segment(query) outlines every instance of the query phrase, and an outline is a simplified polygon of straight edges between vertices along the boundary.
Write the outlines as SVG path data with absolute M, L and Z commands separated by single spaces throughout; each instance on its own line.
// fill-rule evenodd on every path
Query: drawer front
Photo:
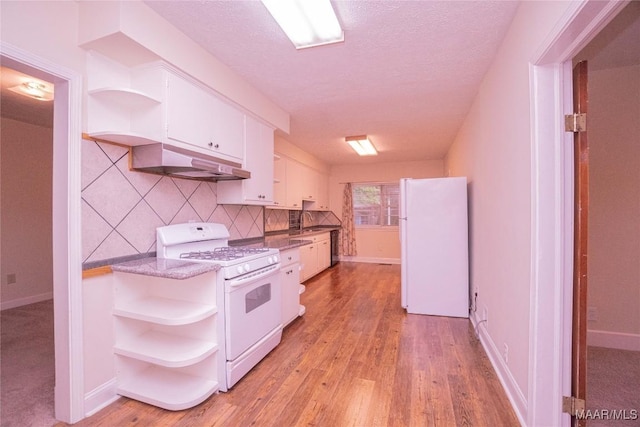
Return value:
M 294 249 L 290 249 L 283 251 L 280 252 L 281 264 L 283 267 L 293 263 L 298 263 L 300 260 L 300 252 L 299 248 L 292 248 Z

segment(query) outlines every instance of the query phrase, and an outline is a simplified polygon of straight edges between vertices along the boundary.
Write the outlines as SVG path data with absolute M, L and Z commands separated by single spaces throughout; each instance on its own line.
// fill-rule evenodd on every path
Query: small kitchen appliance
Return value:
M 223 282 L 224 302 L 223 310 L 226 362 L 226 388 L 221 387 L 221 391 L 225 391 L 236 383 L 273 349 L 279 344 L 282 335 L 281 310 L 281 293 L 279 277 L 280 261 L 278 249 L 257 247 L 228 246 L 229 231 L 223 224 L 199 222 L 170 225 L 157 228 L 157 241 L 156 246 L 158 258 L 189 260 L 195 262 L 214 263 L 221 266 L 218 276 Z

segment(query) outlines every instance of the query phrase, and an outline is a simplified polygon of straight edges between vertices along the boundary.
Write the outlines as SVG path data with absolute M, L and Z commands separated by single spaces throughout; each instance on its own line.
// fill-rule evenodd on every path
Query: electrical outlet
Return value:
M 507 362 L 508 364 L 508 346 L 505 342 L 503 345 L 503 358 L 506 364 Z
M 15 284 L 17 282 L 16 275 L 15 273 L 11 273 L 6 275 L 6 281 L 7 285 Z
M 587 320 L 590 321 L 596 322 L 598 320 L 598 316 L 597 307 L 591 306 L 587 308 Z

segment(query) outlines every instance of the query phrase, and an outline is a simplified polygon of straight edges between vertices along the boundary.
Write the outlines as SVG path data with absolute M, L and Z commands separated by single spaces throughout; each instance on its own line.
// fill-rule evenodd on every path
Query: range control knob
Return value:
M 249 272 L 250 270 L 250 266 L 248 263 L 244 265 L 244 268 L 246 272 Z
M 243 274 L 244 270 L 242 266 L 238 266 L 237 268 L 237 272 L 241 274 L 242 272 Z

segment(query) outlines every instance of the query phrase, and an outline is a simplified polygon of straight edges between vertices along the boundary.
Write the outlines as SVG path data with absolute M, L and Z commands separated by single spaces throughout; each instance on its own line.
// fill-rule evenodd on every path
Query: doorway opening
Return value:
M 57 420 L 73 423 L 83 418 L 83 392 L 82 299 L 81 288 L 82 284 L 80 182 L 81 100 L 82 78 L 80 74 L 9 44 L 0 42 L 0 57 L 1 65 L 55 84 L 53 127 L 51 206 L 51 242 L 53 277 L 53 302 L 55 362 L 55 385 L 54 390 L 55 416 Z M 25 148 L 29 147 L 29 141 L 23 141 Z M 3 252 L 11 248 L 1 247 Z

